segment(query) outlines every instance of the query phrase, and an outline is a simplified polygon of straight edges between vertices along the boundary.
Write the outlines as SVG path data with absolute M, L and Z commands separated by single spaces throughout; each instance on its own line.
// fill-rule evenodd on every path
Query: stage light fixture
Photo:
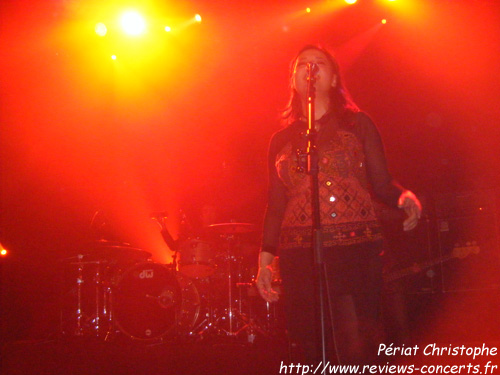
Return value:
M 146 29 L 146 23 L 144 19 L 138 12 L 134 11 L 126 11 L 122 16 L 120 21 L 123 31 L 128 34 L 132 36 L 136 36 L 140 35 L 144 33 Z
M 107 28 L 105 24 L 101 22 L 100 22 L 96 24 L 94 29 L 97 35 L 104 37 L 107 33 Z
M 356 0 L 345 0 L 346 3 L 351 5 L 356 3 L 358 1 Z
M 382 24 L 386 24 L 387 22 L 387 20 L 386 19 L 382 19 L 381 22 Z
M 309 8 L 306 8 L 306 12 L 309 13 L 311 12 L 311 8 L 307 7 Z
M 202 20 L 202 19 L 201 15 L 197 14 L 195 15 L 195 19 L 197 22 L 201 22 Z
M 116 60 L 117 58 L 117 56 L 116 55 L 112 55 L 111 58 L 112 60 Z
M 172 30 L 170 26 L 165 26 L 164 30 L 167 32 L 171 32 L 171 30 Z

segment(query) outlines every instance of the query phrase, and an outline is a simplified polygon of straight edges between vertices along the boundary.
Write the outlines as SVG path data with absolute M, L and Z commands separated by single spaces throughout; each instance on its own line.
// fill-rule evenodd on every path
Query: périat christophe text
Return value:
M 463 345 L 455 346 L 451 344 L 447 346 L 440 346 L 434 343 L 429 344 L 422 348 L 417 345 L 411 346 L 394 346 L 394 344 L 379 344 L 378 355 L 395 356 L 415 356 L 422 353 L 425 356 L 466 356 L 471 357 L 474 361 L 477 357 L 484 356 L 496 356 L 498 353 L 498 347 L 489 347 L 484 343 L 480 346 L 469 346 Z

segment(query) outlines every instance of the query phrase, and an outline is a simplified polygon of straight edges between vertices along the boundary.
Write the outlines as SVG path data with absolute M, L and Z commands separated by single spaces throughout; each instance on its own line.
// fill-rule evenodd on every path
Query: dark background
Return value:
M 178 229 L 179 208 L 195 218 L 204 203 L 218 206 L 220 223 L 231 220 L 252 223 L 260 228 L 266 200 L 266 154 L 269 138 L 280 126 L 277 116 L 287 100 L 288 63 L 303 44 L 320 43 L 333 50 L 341 63 L 346 84 L 357 104 L 373 117 L 384 139 L 390 170 L 400 183 L 416 193 L 424 204 L 427 226 L 412 237 L 426 249 L 418 256 L 432 258 L 453 248 L 455 232 L 473 231 L 461 237 L 461 244 L 486 238 L 484 263 L 496 269 L 499 255 L 497 229 L 500 152 L 498 59 L 500 50 L 500 5 L 495 1 L 361 1 L 349 7 L 335 1 L 311 4 L 301 1 L 194 1 L 180 4 L 148 1 L 141 4 L 159 24 L 165 20 L 176 26 L 200 12 L 204 20 L 168 35 L 152 27 L 146 39 L 119 39 L 110 26 L 107 38 L 98 38 L 93 31 L 94 24 L 108 16 L 119 2 L 111 2 L 105 12 L 103 2 L 50 0 L 44 1 L 3 1 L 1 11 L 1 176 L 1 244 L 10 251 L 1 263 L 5 338 L 39 337 L 48 334 L 57 320 L 56 305 L 61 260 L 82 252 L 94 237 L 89 225 L 96 211 L 104 212 L 117 238 L 149 251 L 157 262 L 170 263 L 170 253 L 148 215 L 154 211 L 168 211 L 171 231 Z M 443 244 L 441 218 L 462 218 L 452 223 Z M 486 232 L 474 229 L 483 208 L 488 215 Z M 397 246 L 411 246 L 408 237 L 397 231 Z M 482 289 L 498 286 L 494 280 L 472 286 Z M 110 60 L 110 53 L 117 53 L 117 61 Z M 304 10 L 308 5 L 313 9 L 309 15 Z

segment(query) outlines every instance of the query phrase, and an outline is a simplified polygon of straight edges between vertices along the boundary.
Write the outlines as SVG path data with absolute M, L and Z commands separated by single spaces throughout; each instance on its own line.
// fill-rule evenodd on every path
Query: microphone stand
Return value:
M 323 253 L 322 231 L 320 215 L 319 182 L 318 178 L 319 170 L 319 159 L 317 147 L 317 141 L 318 133 L 315 127 L 315 103 L 316 91 L 315 93 L 316 74 L 313 64 L 307 63 L 308 81 L 307 91 L 308 121 L 308 129 L 306 134 L 307 142 L 307 172 L 310 176 L 311 186 L 312 228 L 312 247 L 314 263 L 315 279 L 314 277 L 316 305 L 316 329 L 320 331 L 316 349 L 321 348 L 322 359 L 322 363 L 326 365 L 326 340 L 325 307 L 324 295 L 326 278 L 325 271 Z

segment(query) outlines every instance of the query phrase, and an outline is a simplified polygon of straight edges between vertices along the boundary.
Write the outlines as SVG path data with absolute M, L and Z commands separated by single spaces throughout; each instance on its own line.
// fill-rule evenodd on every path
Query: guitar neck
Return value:
M 391 282 L 404 277 L 414 274 L 418 273 L 437 264 L 442 263 L 455 258 L 454 254 L 450 254 L 438 258 L 416 264 L 416 265 L 404 268 L 400 270 L 395 271 L 388 274 L 383 277 L 385 282 Z
M 418 273 L 425 269 L 429 268 L 437 264 L 445 262 L 455 258 L 459 258 L 461 259 L 467 257 L 470 253 L 477 254 L 480 252 L 479 246 L 475 245 L 459 246 L 455 247 L 451 253 L 432 260 L 416 264 L 410 267 L 405 268 L 390 273 L 383 276 L 384 282 L 391 282 L 403 277 Z

